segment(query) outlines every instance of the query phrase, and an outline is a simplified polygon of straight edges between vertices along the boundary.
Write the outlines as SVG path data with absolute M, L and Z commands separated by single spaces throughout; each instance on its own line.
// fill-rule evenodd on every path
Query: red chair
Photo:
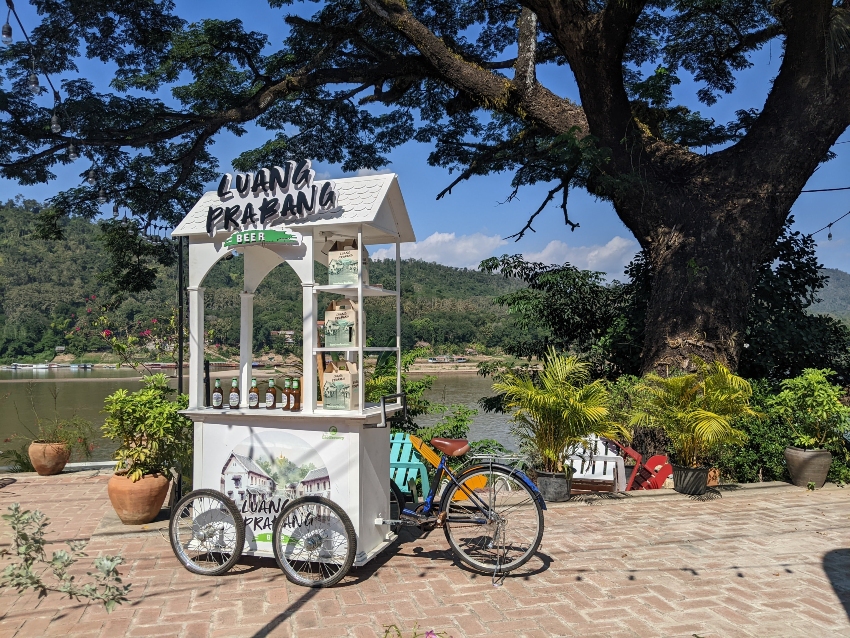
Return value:
M 636 464 L 630 476 L 626 486 L 626 491 L 637 490 L 658 489 L 662 487 L 665 481 L 672 473 L 672 467 L 665 455 L 656 455 L 649 458 L 646 463 L 642 463 L 642 455 L 630 447 L 624 446 L 616 441 L 611 441 L 622 450 L 624 454 L 635 460 Z

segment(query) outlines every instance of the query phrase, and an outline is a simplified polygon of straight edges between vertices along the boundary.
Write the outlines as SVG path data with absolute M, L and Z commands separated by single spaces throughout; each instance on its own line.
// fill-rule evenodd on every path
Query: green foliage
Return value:
M 470 426 L 478 411 L 461 404 L 454 404 L 449 408 L 444 410 L 444 413 L 440 420 L 431 427 L 418 429 L 415 434 L 426 442 L 435 437 L 455 439 L 464 439 L 468 437 Z
M 0 458 L 4 463 L 8 463 L 9 471 L 14 473 L 27 472 L 36 472 L 35 468 L 32 463 L 28 453 L 29 441 L 23 441 L 18 448 L 10 447 L 3 450 L 0 454 Z M 6 438 L 3 443 L 10 443 L 14 438 Z
M 674 460 L 683 466 L 700 467 L 723 445 L 742 443 L 745 439 L 744 433 L 733 426 L 739 417 L 758 415 L 748 405 L 753 390 L 747 381 L 733 374 L 719 362 L 707 363 L 697 360 L 697 372 L 664 378 L 654 374 L 647 375 L 639 390 L 641 394 L 631 419 L 632 425 L 645 425 L 662 428 L 670 439 Z
M 170 398 L 175 391 L 169 388 L 167 378 L 162 373 L 143 378 L 143 388 L 133 393 L 121 388 L 106 398 L 104 411 L 108 415 L 102 428 L 105 437 L 119 442 L 119 446 L 114 455 L 116 462 L 116 472 L 125 472 L 133 483 L 148 474 L 162 474 L 168 476 L 169 468 L 175 468 L 187 477 L 191 468 L 194 430 L 192 421 L 177 412 L 187 407 L 187 395 L 180 395 L 174 402 Z
M 829 377 L 836 373 L 828 369 L 806 369 L 800 376 L 782 381 L 781 391 L 770 403 L 770 407 L 789 427 L 794 435 L 797 445 L 805 449 L 824 448 L 832 450 L 843 449 L 845 444 L 844 434 L 850 431 L 850 409 L 839 400 L 845 395 L 842 387 L 829 383 Z
M 91 440 L 94 436 L 94 425 L 89 421 L 75 415 L 68 419 L 64 419 L 38 420 L 38 429 L 37 436 L 34 440 L 38 442 L 63 444 L 73 453 L 78 450 L 85 458 L 90 458 L 93 447 Z
M 610 421 L 607 405 L 608 393 L 603 381 L 589 381 L 589 364 L 573 356 L 565 356 L 550 348 L 542 371 L 535 377 L 506 370 L 493 385 L 493 391 L 505 394 L 505 407 L 511 414 L 515 425 L 512 431 L 519 440 L 523 451 L 531 454 L 541 465 L 540 469 L 548 472 L 559 471 L 571 449 L 592 434 L 616 439 L 626 434 L 619 425 Z
M 12 562 L 7 565 L 0 576 L 0 586 L 15 589 L 19 594 L 31 589 L 42 598 L 53 592 L 66 594 L 70 599 L 100 601 L 109 613 L 118 605 L 126 601 L 131 586 L 123 584 L 117 569 L 125 560 L 120 556 L 101 556 L 94 561 L 95 572 L 87 572 L 92 582 L 80 583 L 68 572 L 80 558 L 88 556 L 84 553 L 86 542 L 68 541 L 70 553 L 64 550 L 55 551 L 48 561 L 45 552 L 45 532 L 50 521 L 39 511 L 21 510 L 19 503 L 13 503 L 9 508 L 9 513 L 1 516 L 11 528 L 12 544 L 11 550 L 3 549 L 0 556 L 9 556 Z M 46 578 L 49 573 L 52 577 L 52 582 Z
M 794 445 L 794 436 L 787 422 L 770 409 L 770 402 L 774 396 L 770 385 L 764 380 L 752 382 L 753 393 L 750 406 L 762 416 L 745 416 L 738 419 L 735 424 L 747 437 L 742 444 L 720 446 L 714 456 L 713 463 L 720 471 L 723 477 L 731 482 L 746 483 L 769 481 L 790 481 L 783 451 L 788 447 Z

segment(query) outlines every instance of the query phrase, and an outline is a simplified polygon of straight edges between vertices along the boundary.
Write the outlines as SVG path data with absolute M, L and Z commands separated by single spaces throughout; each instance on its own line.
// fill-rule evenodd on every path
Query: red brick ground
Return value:
M 51 518 L 50 537 L 55 540 L 90 538 L 89 555 L 122 553 L 127 561 L 121 572 L 132 585 L 131 601 L 107 615 L 101 607 L 69 601 L 54 594 L 40 601 L 33 594 L 0 591 L 0 636 L 63 636 L 296 637 L 383 636 L 385 625 L 442 630 L 453 636 L 688 636 L 850 636 L 850 488 L 810 492 L 792 487 L 725 492 L 714 500 L 697 501 L 678 495 L 553 505 L 546 513 L 546 532 L 540 552 L 524 571 L 506 579 L 503 587 L 493 588 L 490 577 L 474 574 L 454 564 L 441 529 L 424 536 L 407 534 L 388 551 L 332 589 L 310 590 L 290 585 L 272 561 L 248 559 L 225 577 L 209 578 L 192 575 L 177 564 L 166 538 L 159 532 L 91 536 L 109 507 L 105 477 L 88 473 L 45 478 L 22 474 L 0 489 L 0 508 L 14 501 L 43 511 Z

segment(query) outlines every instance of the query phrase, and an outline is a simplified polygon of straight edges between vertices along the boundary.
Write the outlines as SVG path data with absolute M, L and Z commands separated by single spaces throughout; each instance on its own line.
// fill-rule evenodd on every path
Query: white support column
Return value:
M 247 407 L 248 393 L 251 385 L 253 352 L 253 301 L 254 293 L 242 292 L 240 296 L 241 300 L 240 329 L 240 406 Z
M 365 332 L 365 308 L 363 290 L 363 277 L 364 273 L 363 262 L 363 242 L 362 223 L 358 228 L 357 242 L 358 250 L 357 256 L 358 272 L 358 309 L 357 316 L 358 326 L 357 330 L 358 360 L 357 364 L 358 368 L 359 390 L 359 413 L 363 414 L 365 407 L 365 376 L 364 371 L 365 363 L 364 358 Z
M 400 237 L 395 244 L 396 270 L 396 322 L 397 374 L 397 393 L 401 392 L 401 323 L 401 286 L 400 275 L 401 271 L 400 264 Z M 401 403 L 400 397 L 396 402 Z
M 303 378 L 301 382 L 301 400 L 302 412 L 309 414 L 315 413 L 317 400 L 316 393 L 317 377 L 315 347 L 317 347 L 317 320 L 318 316 L 317 297 L 314 293 L 315 279 L 314 246 L 314 237 L 305 235 L 303 241 L 307 250 L 304 259 L 308 265 L 307 272 L 298 274 L 302 277 L 302 301 L 303 313 L 302 317 L 303 353 Z
M 203 376 L 204 364 L 204 288 L 197 286 L 188 286 L 189 308 L 189 401 L 188 408 L 195 409 L 203 407 L 204 401 L 204 380 Z

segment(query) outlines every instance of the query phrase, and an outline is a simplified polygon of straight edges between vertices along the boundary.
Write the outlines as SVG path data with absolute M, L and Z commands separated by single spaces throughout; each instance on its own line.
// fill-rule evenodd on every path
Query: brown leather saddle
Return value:
M 436 449 L 449 456 L 456 457 L 464 455 L 470 450 L 470 446 L 468 440 L 462 439 L 452 439 L 437 437 L 430 439 L 430 444 Z

